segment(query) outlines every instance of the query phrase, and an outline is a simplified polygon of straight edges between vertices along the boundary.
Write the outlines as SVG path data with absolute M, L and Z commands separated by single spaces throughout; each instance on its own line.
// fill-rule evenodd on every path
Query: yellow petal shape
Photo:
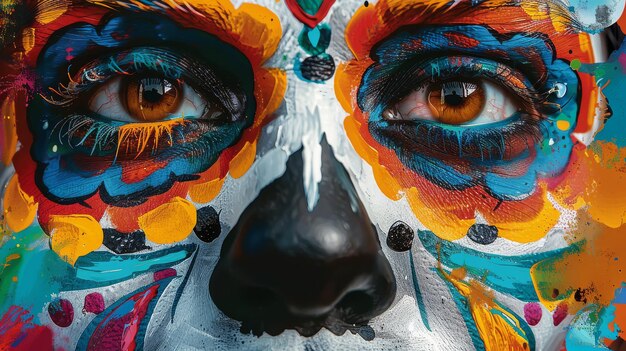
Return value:
M 99 223 L 91 215 L 54 215 L 50 217 L 50 221 L 48 226 L 51 239 L 51 249 L 55 252 L 64 260 L 74 266 L 77 259 L 97 249 L 102 245 L 103 239 L 103 231 Z
M 192 203 L 180 197 L 176 197 L 168 202 L 144 214 L 138 218 L 139 227 L 143 230 L 148 240 L 158 244 L 166 244 L 178 242 L 183 240 L 189 236 L 196 224 L 197 216 L 196 209 Z
M 200 184 L 196 184 L 190 187 L 189 192 L 189 197 L 197 203 L 207 203 L 214 199 L 220 192 L 224 182 L 224 179 L 219 178 Z
M 27 228 L 34 220 L 38 206 L 33 197 L 22 191 L 18 182 L 18 178 L 15 174 L 9 182 L 6 189 L 4 197 L 5 211 L 4 209 L 6 223 L 13 232 L 18 232 Z
M 255 159 L 256 155 L 256 142 L 251 143 L 246 141 L 243 147 L 235 157 L 231 160 L 229 165 L 230 169 L 230 175 L 236 179 L 242 177 L 252 165 Z

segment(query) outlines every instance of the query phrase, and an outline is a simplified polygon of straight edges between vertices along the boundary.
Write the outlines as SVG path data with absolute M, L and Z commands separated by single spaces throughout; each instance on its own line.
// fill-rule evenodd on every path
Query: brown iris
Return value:
M 434 84 L 428 87 L 427 95 L 430 109 L 435 119 L 441 123 L 457 125 L 471 121 L 478 117 L 485 105 L 485 93 L 483 88 L 478 84 L 470 82 L 458 81 L 451 81 Z
M 122 83 L 122 95 L 124 98 L 126 108 L 132 117 L 138 120 L 149 122 L 163 120 L 177 110 L 181 103 L 182 99 L 181 87 L 177 81 L 159 77 L 147 77 L 130 77 Z

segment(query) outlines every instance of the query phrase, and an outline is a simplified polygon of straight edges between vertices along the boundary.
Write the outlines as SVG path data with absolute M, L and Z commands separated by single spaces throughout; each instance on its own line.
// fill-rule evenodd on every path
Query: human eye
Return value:
M 58 119 L 53 128 L 62 146 L 94 155 L 114 153 L 119 156 L 119 149 L 157 152 L 166 148 L 216 138 L 215 134 L 227 134 L 231 139 L 249 123 L 250 107 L 254 102 L 250 94 L 246 94 L 239 83 L 229 82 L 216 74 L 210 65 L 190 54 L 161 47 L 137 47 L 98 56 L 77 67 L 68 68 L 69 83 L 60 85 L 58 89 L 50 89 L 51 93 L 43 97 L 51 106 L 67 117 Z M 138 148 L 130 147 L 139 144 Z
M 207 103 L 200 93 L 179 80 L 149 74 L 141 77 L 118 77 L 106 83 L 95 92 L 89 101 L 89 109 L 104 117 L 123 122 L 151 122 L 176 118 L 196 118 L 207 114 L 203 111 L 207 108 Z
M 383 111 L 382 116 L 385 120 L 419 120 L 430 121 L 449 125 L 466 126 L 466 127 L 484 125 L 504 120 L 508 118 L 521 109 L 518 102 L 512 97 L 510 92 L 497 84 L 486 80 L 474 79 L 453 78 L 449 80 L 439 80 L 429 81 Z
M 489 172 L 489 168 L 511 162 L 518 162 L 535 154 L 544 141 L 549 141 L 549 146 L 566 139 L 566 133 L 574 124 L 575 112 L 564 108 L 575 94 L 576 80 L 562 62 L 552 62 L 545 44 L 538 38 L 513 37 L 510 41 L 516 46 L 507 51 L 495 41 L 469 48 L 444 47 L 441 39 L 450 34 L 447 27 L 418 33 L 408 31 L 381 44 L 376 50 L 375 63 L 364 74 L 357 98 L 360 107 L 368 116 L 369 129 L 373 137 L 383 145 L 393 149 L 409 167 L 434 179 L 440 177 L 435 170 L 425 170 L 424 161 L 442 160 L 457 175 L 452 182 L 456 184 L 466 173 Z M 468 29 L 467 35 L 486 36 L 486 30 L 474 27 Z M 430 43 L 431 47 L 421 44 L 421 50 L 407 50 L 417 39 L 421 43 Z M 567 119 L 566 130 L 555 127 L 559 118 Z M 520 44 L 529 45 L 524 53 Z
M 176 119 L 199 119 L 216 121 L 220 117 L 224 118 L 228 114 L 236 120 L 239 116 L 239 111 L 234 110 L 227 112 L 214 91 L 204 91 L 184 70 L 176 68 L 179 63 L 170 61 L 178 61 L 174 54 L 155 49 L 143 49 L 109 57 L 103 63 L 93 63 L 82 71 L 78 79 L 83 84 L 87 83 L 95 86 L 83 97 L 87 102 L 87 110 L 107 119 L 126 123 L 155 122 Z M 232 90 L 229 97 L 232 101 L 243 100 Z M 186 63 L 197 67 L 201 64 L 185 58 Z M 238 106 L 242 105 L 245 101 L 241 101 Z M 216 85 L 215 89 L 223 88 Z
M 284 74 L 279 70 L 264 68 L 258 48 L 241 47 L 229 37 L 213 34 L 197 28 L 187 28 L 159 14 L 147 13 L 120 13 L 103 19 L 99 24 L 75 23 L 51 35 L 37 57 L 35 86 L 38 93 L 29 103 L 27 112 L 30 130 L 33 134 L 33 157 L 40 167 L 38 182 L 50 198 L 67 203 L 73 203 L 98 194 L 105 203 L 113 204 L 123 200 L 127 207 L 145 203 L 149 197 L 164 193 L 180 182 L 198 182 L 226 176 L 229 162 L 241 153 L 252 154 L 261 125 L 270 120 L 270 112 L 282 101 Z M 243 172 L 250 163 L 246 163 L 234 173 Z M 80 192 L 72 184 L 81 183 Z

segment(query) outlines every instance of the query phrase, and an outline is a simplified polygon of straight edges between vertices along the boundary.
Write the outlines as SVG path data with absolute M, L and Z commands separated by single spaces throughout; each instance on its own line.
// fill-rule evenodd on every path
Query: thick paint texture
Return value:
M 626 186 L 626 59 L 624 1 L 492 0 L 327 0 L 147 0 L 27 1 L 0 1 L 0 269 L 0 350 L 400 350 L 575 351 L 626 349 Z M 476 92 L 484 94 L 477 118 L 432 116 L 433 109 L 463 110 Z M 146 110 L 173 99 L 172 107 L 153 121 L 151 112 L 130 108 L 131 96 Z

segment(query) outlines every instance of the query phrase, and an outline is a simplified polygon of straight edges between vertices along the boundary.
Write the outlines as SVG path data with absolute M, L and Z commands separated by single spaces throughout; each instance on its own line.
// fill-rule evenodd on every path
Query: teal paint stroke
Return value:
M 622 147 L 626 146 L 626 119 L 626 99 L 623 98 L 624 91 L 626 91 L 626 41 L 623 41 L 618 49 L 611 54 L 606 62 L 590 64 L 582 64 L 578 71 L 594 75 L 597 83 L 601 87 L 607 84 L 602 91 L 607 98 L 613 114 L 595 137 L 595 140 L 600 140 L 614 142 L 617 146 Z
M 128 255 L 116 255 L 109 252 L 100 251 L 91 253 L 78 259 L 76 263 L 76 278 L 75 283 L 70 287 L 76 289 L 83 289 L 98 286 L 109 285 L 129 279 L 149 271 L 154 271 L 165 268 L 168 268 L 181 262 L 190 257 L 196 248 L 196 244 L 189 244 L 187 245 L 181 245 L 158 251 L 144 254 Z
M 622 283 L 622 287 L 616 290 L 614 299 L 611 304 L 607 307 L 602 308 L 595 304 L 587 306 L 578 312 L 571 323 L 566 336 L 566 347 L 568 351 L 610 351 L 604 344 L 603 340 L 607 339 L 612 340 L 616 340 L 619 336 L 617 326 L 609 330 L 609 325 L 614 321 L 616 308 L 614 304 L 626 304 L 626 286 Z
M 321 6 L 323 2 L 323 0 L 296 0 L 297 3 L 304 12 L 312 16 L 316 14 Z
M 485 346 L 483 341 L 481 338 L 468 306 L 468 302 L 466 298 L 460 294 L 456 288 L 447 279 L 442 273 L 442 272 L 434 268 L 433 267 L 433 271 L 437 272 L 442 279 L 446 284 L 458 309 L 462 316 L 475 349 L 479 351 L 480 350 L 485 350 Z
M 331 27 L 327 24 L 320 24 L 314 28 L 309 28 L 308 26 L 304 26 L 298 37 L 298 41 L 301 48 L 308 54 L 312 56 L 323 54 L 329 47 L 331 39 Z
M 12 233 L 10 238 L 0 248 L 0 262 L 5 263 L 10 254 L 19 254 L 20 258 L 8 262 L 0 271 L 0 315 L 12 305 L 16 305 L 33 312 L 37 323 L 37 311 L 41 311 L 50 300 L 52 295 L 63 291 L 89 289 L 111 285 L 143 274 L 172 266 L 185 260 L 196 250 L 196 244 L 181 245 L 155 252 L 120 256 L 107 252 L 93 252 L 78 259 L 74 267 L 61 259 L 49 246 L 49 238 L 37 224 L 32 226 L 20 232 Z M 17 277 L 17 282 L 12 281 L 13 276 Z
M 565 340 L 565 344 L 568 351 L 600 351 L 598 350 L 608 351 L 609 349 L 600 343 L 599 332 L 604 333 L 600 325 L 605 324 L 601 322 L 595 324 L 590 320 L 599 318 L 602 320 L 610 317 L 606 324 L 612 320 L 615 307 L 611 306 L 599 312 L 597 305 L 589 305 L 577 313 L 568 329 Z M 612 339 L 617 338 L 617 332 L 611 333 L 607 327 L 605 335 L 615 334 Z M 601 316 L 597 317 L 599 313 Z
M 416 271 L 413 257 L 413 253 L 409 253 L 409 257 L 410 265 L 412 276 L 412 280 L 415 292 L 416 297 L 416 301 L 419 309 L 423 325 L 428 329 L 426 330 L 432 331 L 429 322 L 428 317 L 423 298 L 419 285 Z
M 12 305 L 16 305 L 33 312 L 35 323 L 39 322 L 37 314 L 50 300 L 51 295 L 59 292 L 63 284 L 63 277 L 67 270 L 68 264 L 59 258 L 57 254 L 49 249 L 49 238 L 38 225 L 33 225 L 20 232 L 12 233 L 9 240 L 0 246 L 0 261 L 7 264 L 1 269 L 0 280 L 0 315 Z M 7 257 L 13 254 L 20 254 L 18 259 L 7 262 Z M 13 283 L 13 277 L 17 277 L 17 281 Z
M 450 291 L 459 311 L 463 317 L 474 346 L 478 350 L 485 350 L 485 346 L 483 341 L 480 336 L 475 322 L 468 307 L 469 304 L 467 298 L 461 295 L 451 282 L 444 276 L 442 272 L 434 268 L 433 268 L 447 285 Z M 490 312 L 493 314 L 497 314 L 513 328 L 515 332 L 527 341 L 530 351 L 534 351 L 536 348 L 536 343 L 533 332 L 526 322 L 514 312 L 497 301 L 493 300 L 494 303 L 507 312 L 516 317 L 516 321 L 512 320 L 509 316 L 505 315 L 500 311 L 493 308 Z M 519 326 L 514 322 L 519 322 Z
M 579 251 L 582 241 L 565 248 L 546 252 L 515 256 L 506 256 L 486 253 L 468 248 L 458 244 L 438 238 L 432 231 L 418 231 L 418 236 L 424 247 L 431 255 L 440 260 L 443 265 L 451 269 L 464 267 L 468 274 L 483 282 L 489 287 L 500 292 L 510 295 L 522 301 L 533 302 L 539 301 L 530 274 L 530 270 L 533 265 L 545 259 L 560 257 L 566 254 Z M 440 246 L 439 253 L 436 247 Z

